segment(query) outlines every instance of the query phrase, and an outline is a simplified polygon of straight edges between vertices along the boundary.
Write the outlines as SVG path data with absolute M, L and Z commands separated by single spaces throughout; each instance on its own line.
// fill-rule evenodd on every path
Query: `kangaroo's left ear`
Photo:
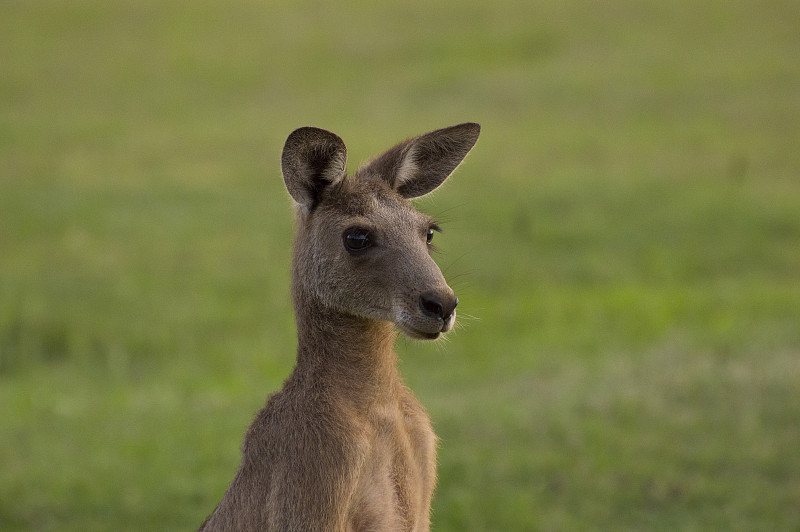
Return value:
M 460 164 L 476 143 L 480 132 L 480 125 L 476 123 L 466 123 L 433 131 L 400 143 L 374 159 L 358 170 L 357 177 L 384 179 L 405 198 L 415 198 L 431 192 L 443 183 Z

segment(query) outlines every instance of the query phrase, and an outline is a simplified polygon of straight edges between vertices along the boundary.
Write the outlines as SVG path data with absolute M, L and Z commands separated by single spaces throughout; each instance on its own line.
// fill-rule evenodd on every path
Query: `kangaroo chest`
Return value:
M 350 522 L 353 530 L 427 531 L 429 527 L 429 513 L 430 501 L 435 482 L 435 437 L 427 415 L 421 406 L 411 394 L 407 393 L 396 403 L 380 406 L 371 411 L 367 418 L 373 435 L 357 484 L 350 512 Z

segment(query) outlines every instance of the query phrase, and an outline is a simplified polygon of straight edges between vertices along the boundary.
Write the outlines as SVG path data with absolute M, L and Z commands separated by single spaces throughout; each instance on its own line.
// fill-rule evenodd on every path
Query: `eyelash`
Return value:
M 432 241 L 434 234 L 434 232 L 441 232 L 441 228 L 436 224 L 432 223 L 429 227 L 426 240 L 428 245 L 432 247 Z

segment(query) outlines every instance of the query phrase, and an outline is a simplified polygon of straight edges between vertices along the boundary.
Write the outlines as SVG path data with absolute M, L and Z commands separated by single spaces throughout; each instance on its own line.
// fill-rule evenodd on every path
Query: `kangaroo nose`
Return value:
M 432 293 L 421 294 L 419 298 L 419 305 L 423 313 L 431 317 L 437 317 L 445 320 L 452 314 L 458 303 L 458 298 L 453 295 L 447 298 L 447 301 L 443 302 L 441 297 Z

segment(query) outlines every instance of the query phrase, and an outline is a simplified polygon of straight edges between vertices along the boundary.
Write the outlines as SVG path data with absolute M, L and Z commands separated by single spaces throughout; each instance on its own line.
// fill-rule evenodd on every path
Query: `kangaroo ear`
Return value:
M 287 139 L 282 152 L 281 167 L 285 185 L 290 194 L 298 204 L 310 211 L 316 207 L 325 188 L 338 183 L 344 179 L 346 170 L 346 146 L 339 136 L 325 130 L 312 127 L 303 127 L 292 132 Z
M 384 179 L 405 198 L 415 198 L 431 192 L 443 183 L 460 164 L 475 144 L 480 133 L 480 125 L 476 123 L 466 123 L 433 131 L 400 143 L 366 164 L 356 173 L 359 177 Z

